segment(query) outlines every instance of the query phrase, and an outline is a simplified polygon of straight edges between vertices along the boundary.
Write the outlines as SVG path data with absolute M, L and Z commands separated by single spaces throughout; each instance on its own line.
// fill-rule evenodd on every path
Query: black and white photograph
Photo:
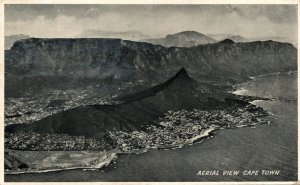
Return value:
M 102 3 L 76 4 L 55 4 L 56 1 L 41 1 L 42 4 L 17 4 L 6 1 L 2 4 L 4 17 L 3 52 L 3 108 L 3 155 L 3 182 L 179 182 L 281 182 L 298 182 L 298 176 L 298 24 L 298 1 L 288 0 L 279 4 L 245 4 L 213 4 L 219 1 L 202 4 L 185 2 L 169 4 L 151 2 L 138 4 L 130 3 L 106 4 Z

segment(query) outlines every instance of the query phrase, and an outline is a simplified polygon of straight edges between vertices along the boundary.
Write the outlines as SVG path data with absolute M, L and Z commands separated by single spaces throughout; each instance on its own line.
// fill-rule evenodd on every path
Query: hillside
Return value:
M 52 115 L 31 124 L 24 124 L 10 125 L 5 127 L 5 133 L 11 133 L 25 131 L 33 131 L 39 133 L 66 134 L 70 135 L 92 137 L 98 138 L 103 136 L 109 131 L 118 130 L 128 132 L 136 130 L 141 130 L 147 125 L 156 123 L 153 121 L 158 119 L 164 113 L 170 110 L 176 111 L 184 109 L 186 110 L 190 110 L 194 108 L 205 109 L 215 108 L 215 105 L 222 101 L 213 98 L 217 95 L 224 95 L 223 98 L 225 98 L 225 94 L 221 90 L 217 90 L 206 84 L 200 83 L 189 77 L 185 69 L 181 69 L 173 78 L 159 85 L 153 87 L 147 90 L 119 98 L 124 103 L 116 105 L 95 105 L 79 107 Z
M 242 43 L 228 42 L 221 42 L 187 48 L 178 48 L 174 47 L 168 48 L 162 46 L 139 42 L 126 41 L 118 39 L 40 39 L 34 38 L 17 41 L 10 50 L 5 52 L 5 81 L 6 79 L 5 88 L 6 96 L 22 96 L 25 92 L 34 94 L 52 89 L 68 89 L 86 87 L 90 85 L 94 86 L 100 84 L 108 89 L 121 86 L 125 83 L 133 83 L 137 82 L 148 83 L 156 83 L 168 79 L 182 67 L 186 68 L 196 80 L 214 81 L 220 83 L 233 82 L 247 79 L 248 76 L 252 76 L 279 71 L 289 71 L 297 69 L 297 49 L 290 44 L 270 41 L 263 41 Z

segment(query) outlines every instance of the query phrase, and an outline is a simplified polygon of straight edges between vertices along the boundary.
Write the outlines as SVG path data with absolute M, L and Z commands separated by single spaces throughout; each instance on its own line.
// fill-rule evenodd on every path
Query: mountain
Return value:
M 223 41 L 221 40 L 229 39 L 235 42 L 249 42 L 250 40 L 249 40 L 239 35 L 229 34 L 207 34 L 207 36 L 209 36 L 214 39 L 218 41 Z M 256 41 L 255 40 L 251 40 L 252 41 Z
M 297 40 L 289 39 L 291 38 L 281 37 L 256 37 L 248 39 L 251 41 L 267 41 L 269 40 L 279 42 L 286 43 L 290 43 L 294 45 L 295 47 L 297 44 Z
M 235 36 L 234 34 L 229 34 L 223 33 L 225 34 L 204 34 L 206 35 L 216 40 L 216 41 L 220 41 L 225 39 L 228 38 Z
M 9 50 L 12 46 L 14 42 L 22 39 L 26 39 L 30 38 L 30 36 L 22 34 L 17 34 L 19 35 L 15 35 L 5 36 L 5 50 Z
M 205 34 L 208 36 L 218 41 L 224 40 L 225 39 L 229 39 L 234 41 L 235 42 L 247 42 L 264 41 L 272 41 L 276 42 L 289 43 L 294 45 L 295 48 L 297 45 L 297 40 L 295 40 L 285 37 L 258 37 L 246 38 L 239 35 L 229 34 Z
M 235 42 L 248 42 L 248 40 L 243 37 L 242 37 L 239 35 L 236 35 L 226 38 L 229 39 Z
M 11 49 L 5 52 L 5 89 L 6 97 L 15 96 L 22 96 L 26 93 L 33 94 L 38 94 L 44 91 L 47 92 L 52 89 L 73 89 L 101 84 L 108 89 L 111 94 L 113 93 L 113 88 L 118 88 L 127 83 L 132 83 L 141 82 L 150 84 L 164 81 L 171 77 L 178 70 L 183 67 L 187 69 L 192 77 L 197 80 L 213 81 L 217 83 L 237 82 L 246 79 L 251 76 L 280 71 L 290 71 L 297 70 L 297 49 L 290 44 L 271 41 L 263 41 L 240 43 L 236 43 L 231 40 L 227 40 L 215 43 L 187 48 L 182 47 L 173 47 L 169 48 L 142 42 L 126 41 L 119 39 L 46 39 L 31 38 L 15 42 Z
M 145 42 L 148 42 L 157 45 L 161 45 L 167 47 L 189 47 L 206 44 L 215 42 L 217 41 L 203 34 L 193 31 L 184 31 L 179 33 L 168 35 L 164 38 L 152 39 L 145 40 Z
M 94 30 L 86 30 L 76 37 L 81 38 L 117 38 L 125 40 L 129 40 L 136 41 L 147 38 L 149 36 L 147 36 L 142 33 L 141 32 L 132 30 L 132 31 L 114 32 L 110 31 Z
M 211 84 L 207 84 L 198 82 L 193 79 L 188 75 L 186 70 L 183 67 L 174 77 L 161 84 L 140 92 L 126 96 L 117 98 L 124 103 L 116 105 L 92 105 L 79 107 L 52 115 L 31 124 L 20 124 L 10 125 L 5 127 L 5 132 L 9 133 L 27 131 L 33 131 L 39 133 L 66 134 L 79 136 L 83 136 L 97 138 L 104 136 L 109 131 L 117 130 L 121 131 L 130 132 L 136 130 L 143 130 L 148 124 L 157 124 L 152 120 L 156 120 L 166 112 L 170 110 L 176 111 L 184 109 L 188 110 L 196 108 L 205 109 L 215 108 L 215 105 L 224 100 L 226 93 L 221 90 L 214 89 Z M 218 100 L 215 97 L 216 95 L 220 95 Z

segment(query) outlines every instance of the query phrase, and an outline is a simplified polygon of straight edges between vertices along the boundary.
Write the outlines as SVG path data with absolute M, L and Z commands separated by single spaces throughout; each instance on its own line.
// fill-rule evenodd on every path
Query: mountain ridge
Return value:
M 183 68 L 178 72 L 172 78 L 161 84 L 142 92 L 146 94 L 147 96 L 140 97 L 140 91 L 132 95 L 136 97 L 137 93 L 139 98 L 124 100 L 129 97 L 123 97 L 123 103 L 115 105 L 94 105 L 82 106 L 71 109 L 52 115 L 30 124 L 21 124 L 9 125 L 5 127 L 5 132 L 8 133 L 33 131 L 38 133 L 65 134 L 77 136 L 82 136 L 100 138 L 104 136 L 109 131 L 117 130 L 126 131 L 143 130 L 144 127 L 151 124 L 157 124 L 152 120 L 156 120 L 166 112 L 170 110 L 176 111 L 184 109 L 187 110 L 195 108 L 205 109 L 209 109 L 209 107 L 214 107 L 214 102 L 216 103 L 220 101 L 213 98 L 213 91 L 218 91 L 205 84 L 200 83 L 189 77 L 185 69 Z M 199 91 L 199 89 L 205 89 L 205 91 Z M 153 94 L 153 88 L 155 88 L 155 92 Z
M 140 91 L 136 93 L 118 97 L 114 100 L 125 102 L 126 103 L 134 101 L 148 97 L 154 95 L 158 92 L 164 87 L 166 87 L 173 83 L 174 83 L 175 80 L 188 80 L 192 82 L 194 82 L 194 80 L 188 75 L 186 70 L 184 69 L 186 68 L 181 68 L 173 77 L 166 81 L 158 85 L 152 87 L 143 91 Z
M 282 71 L 292 71 L 297 69 L 297 49 L 290 44 L 270 41 L 261 41 L 241 43 L 232 43 L 230 44 L 222 42 L 200 45 L 188 48 L 173 47 L 169 48 L 148 43 L 140 42 L 125 41 L 120 39 L 43 39 L 33 38 L 15 42 L 11 50 L 5 52 L 5 66 L 6 94 L 13 96 L 21 96 L 23 92 L 39 93 L 41 89 L 56 88 L 70 88 L 82 86 L 95 85 L 100 83 L 107 85 L 118 87 L 125 83 L 137 82 L 150 83 L 166 80 L 182 67 L 190 71 L 191 76 L 196 79 L 203 79 L 219 81 L 239 81 L 247 78 L 247 76 L 254 76 L 267 73 Z M 22 85 L 23 91 L 19 91 Z

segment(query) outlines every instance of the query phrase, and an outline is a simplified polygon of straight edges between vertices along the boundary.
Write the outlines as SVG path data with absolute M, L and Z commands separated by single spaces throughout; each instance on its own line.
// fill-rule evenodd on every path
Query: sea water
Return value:
M 246 127 L 234 129 L 226 129 L 217 131 L 213 138 L 209 138 L 201 143 L 172 150 L 151 150 L 142 154 L 121 155 L 116 162 L 116 164 L 105 171 L 94 171 L 72 170 L 35 174 L 5 175 L 5 181 L 116 181 L 280 181 L 293 181 L 297 180 L 297 73 L 290 74 L 281 74 L 265 75 L 260 77 L 256 77 L 252 80 L 240 86 L 244 95 L 248 95 L 273 98 L 273 101 L 256 101 L 252 103 L 262 107 L 270 113 L 269 119 L 271 123 L 257 126 L 256 128 Z M 206 173 L 212 175 L 197 175 L 199 171 L 217 171 L 217 173 Z M 237 173 L 229 173 L 222 175 L 226 171 L 234 171 Z M 271 171 L 280 173 L 270 173 Z

